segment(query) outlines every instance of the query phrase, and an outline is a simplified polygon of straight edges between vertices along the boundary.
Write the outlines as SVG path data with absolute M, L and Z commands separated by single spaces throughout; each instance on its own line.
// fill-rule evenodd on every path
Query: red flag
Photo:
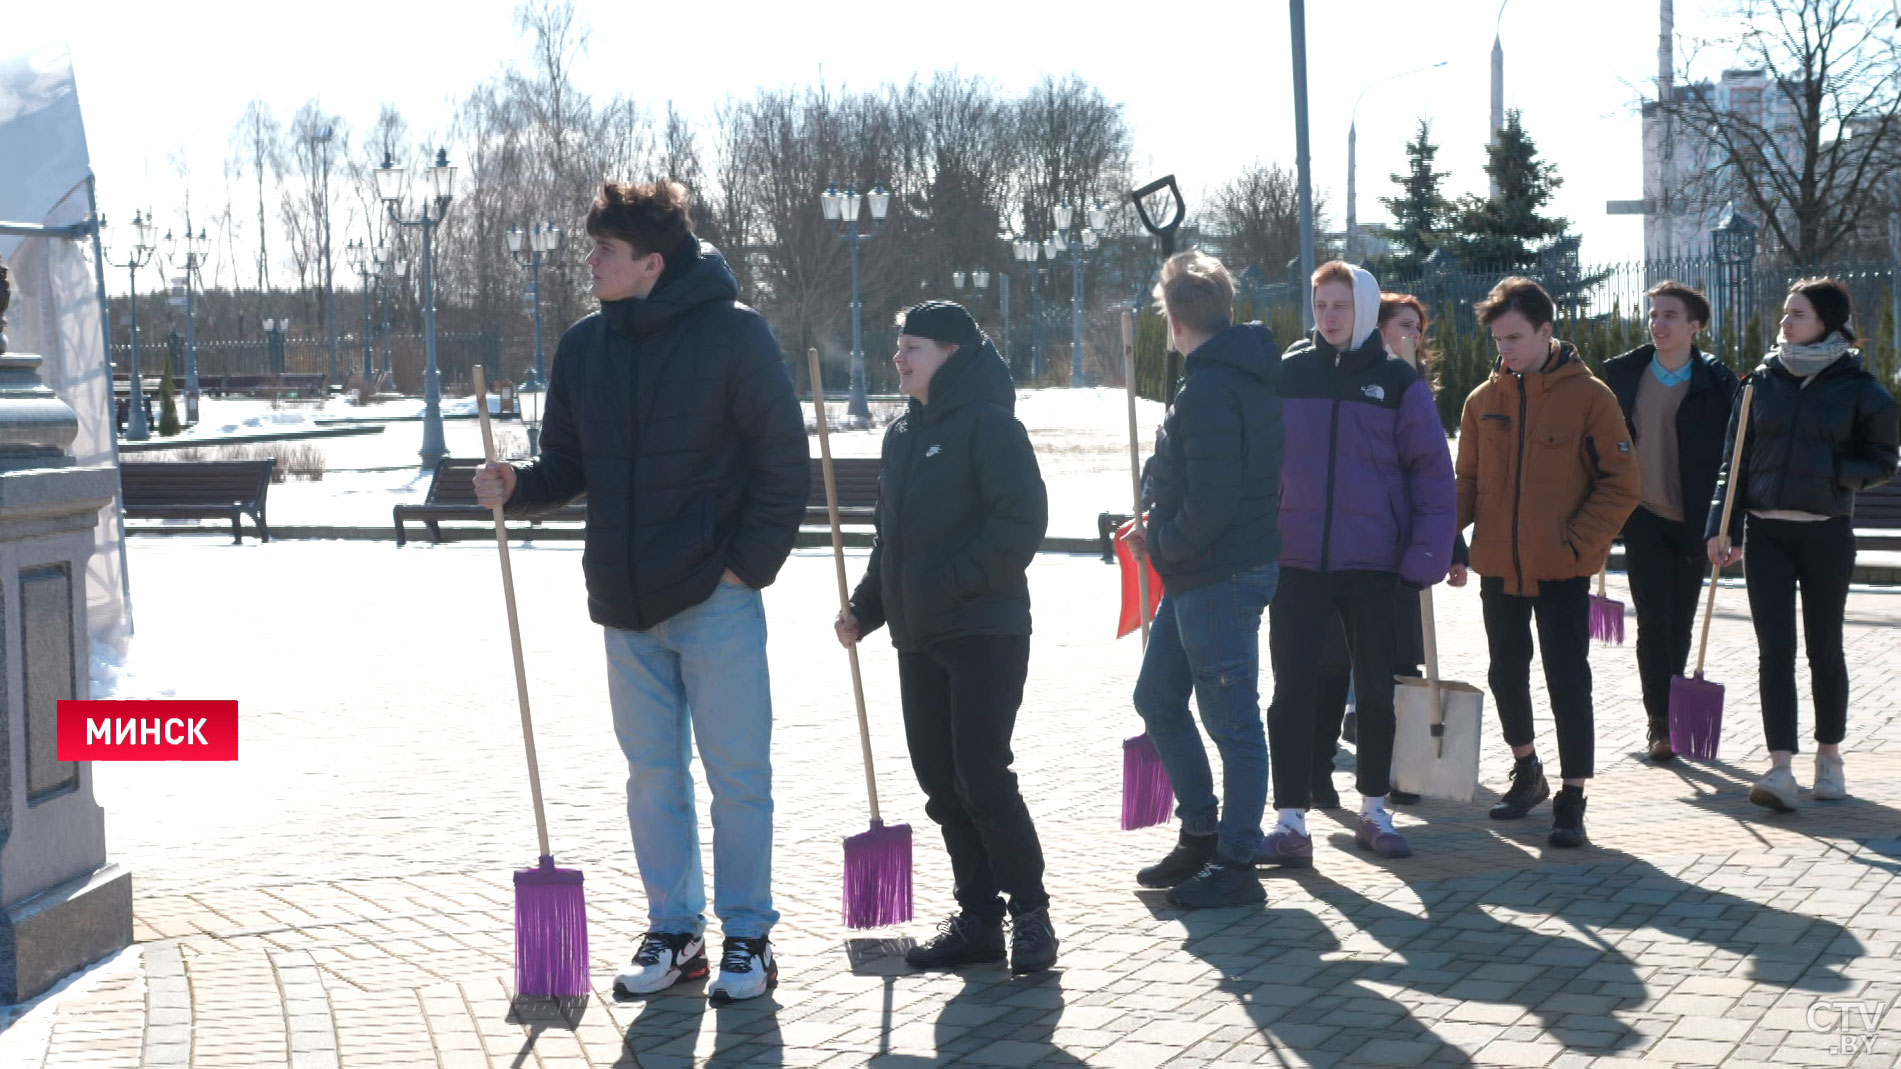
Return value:
M 1139 569 L 1133 555 L 1126 542 L 1126 537 L 1133 528 L 1134 521 L 1129 521 L 1117 529 L 1113 541 L 1113 547 L 1119 565 L 1121 594 L 1120 613 L 1116 637 L 1121 638 L 1138 629 L 1141 624 L 1141 607 L 1138 585 L 1138 572 L 1147 576 L 1149 590 L 1148 609 L 1152 618 L 1164 593 L 1162 581 L 1152 567 L 1145 565 Z

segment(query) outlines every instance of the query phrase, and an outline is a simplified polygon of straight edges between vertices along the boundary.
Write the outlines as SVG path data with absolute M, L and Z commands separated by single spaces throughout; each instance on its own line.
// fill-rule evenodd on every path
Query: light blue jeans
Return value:
M 771 898 L 772 816 L 770 746 L 772 720 L 762 593 L 722 581 L 709 599 L 644 632 L 604 628 L 610 697 L 616 734 L 629 766 L 628 813 L 634 849 L 648 903 L 651 931 L 702 935 L 706 900 L 690 759 L 695 737 L 712 796 L 711 815 L 714 832 L 714 908 L 726 937 L 764 937 L 779 918 Z

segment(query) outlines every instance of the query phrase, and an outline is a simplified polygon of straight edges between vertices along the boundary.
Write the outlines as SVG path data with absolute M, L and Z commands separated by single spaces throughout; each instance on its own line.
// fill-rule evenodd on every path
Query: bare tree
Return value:
M 255 180 L 257 191 L 257 286 L 265 291 L 270 288 L 268 239 L 269 229 L 266 204 L 266 184 L 282 180 L 284 163 L 281 147 L 281 126 L 273 117 L 268 106 L 260 99 L 254 99 L 247 106 L 231 136 L 225 173 L 233 179 L 248 177 Z
M 1207 210 L 1201 215 L 1209 232 L 1220 235 L 1226 259 L 1236 271 L 1247 265 L 1259 266 L 1271 280 L 1282 281 L 1289 263 L 1299 257 L 1301 237 L 1297 179 L 1293 172 L 1276 164 L 1256 163 L 1210 193 Z M 1324 197 L 1316 190 L 1314 204 L 1317 230 L 1326 207 Z
M 1884 187 L 1894 173 L 1898 138 L 1901 134 L 1901 93 L 1896 82 L 1891 11 L 1871 0 L 1738 0 L 1732 11 L 1744 32 L 1736 65 L 1762 72 L 1760 86 L 1741 86 L 1724 93 L 1679 86 L 1666 108 L 1679 130 L 1707 132 L 1707 139 L 1693 148 L 1682 197 L 1690 206 L 1707 210 L 1733 199 L 1762 220 L 1766 238 L 1793 262 L 1813 265 L 1853 244 L 1864 217 L 1892 202 Z

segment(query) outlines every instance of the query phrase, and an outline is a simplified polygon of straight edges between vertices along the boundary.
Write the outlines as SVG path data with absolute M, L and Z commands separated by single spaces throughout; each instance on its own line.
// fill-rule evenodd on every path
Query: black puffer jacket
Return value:
M 1676 415 L 1680 481 L 1685 525 L 1691 532 L 1702 531 L 1720 467 L 1726 455 L 1723 449 L 1725 430 L 1740 388 L 1737 374 L 1711 355 L 1692 351 L 1691 376 Z M 1639 387 L 1655 356 L 1655 345 L 1647 344 L 1603 363 L 1602 378 L 1616 395 L 1633 439 L 1637 439 L 1634 415 Z
M 763 317 L 735 301 L 736 280 L 714 247 L 690 239 L 668 264 L 650 297 L 608 302 L 565 332 L 553 360 L 538 460 L 518 466 L 518 486 L 506 505 L 509 516 L 532 517 L 550 512 L 586 492 L 588 512 L 584 566 L 591 618 L 603 626 L 644 631 L 707 599 L 728 568 L 751 587 L 772 583 L 794 544 L 809 490 L 809 460 L 802 411 L 781 353 Z
M 867 569 L 852 598 L 852 611 L 865 635 L 888 623 L 895 648 L 914 653 L 942 640 L 967 636 L 1028 636 L 1032 628 L 1026 573 L 1047 526 L 1047 495 L 1027 432 L 1013 415 L 1015 392 L 1007 367 L 987 340 L 979 349 L 960 348 L 934 373 L 927 406 L 912 401 L 907 414 L 889 426 L 883 442 L 875 541 Z
M 1272 332 L 1258 323 L 1228 327 L 1194 350 L 1186 360 L 1184 385 L 1171 403 L 1144 474 L 1143 499 L 1148 511 L 1148 554 L 1167 591 L 1177 595 L 1275 561 L 1282 549 L 1277 520 L 1283 450 L 1282 405 L 1278 387 L 1282 362 Z
M 1740 473 L 1736 473 L 1738 492 L 1729 533 L 1733 543 L 1740 544 L 1744 514 L 1752 510 L 1795 510 L 1830 517 L 1852 516 L 1854 493 L 1884 484 L 1896 475 L 1901 426 L 1894 397 L 1865 368 L 1858 352 L 1852 350 L 1804 382 L 1786 370 L 1777 356 L 1771 356 L 1743 381 L 1756 385 Z M 1706 538 L 1719 534 L 1739 406 L 1738 402 L 1729 422 L 1723 460 L 1705 529 Z

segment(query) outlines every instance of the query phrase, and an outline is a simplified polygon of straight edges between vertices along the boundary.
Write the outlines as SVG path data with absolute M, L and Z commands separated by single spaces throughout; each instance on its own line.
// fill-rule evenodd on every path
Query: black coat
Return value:
M 518 466 L 518 486 L 506 505 L 509 516 L 532 517 L 552 512 L 585 491 L 588 515 L 583 563 L 591 618 L 603 626 L 644 631 L 707 599 L 728 568 L 752 588 L 770 585 L 794 544 L 809 490 L 809 459 L 803 414 L 784 360 L 764 318 L 736 301 L 737 285 L 722 256 L 702 243 L 688 255 L 671 258 L 659 284 L 648 298 L 611 301 L 567 330 L 555 352 L 537 461 Z
M 1144 473 L 1142 498 L 1149 511 L 1147 538 L 1149 557 L 1167 592 L 1177 595 L 1276 561 L 1282 548 L 1277 520 L 1283 450 L 1282 405 L 1278 387 L 1282 362 L 1271 331 L 1258 323 L 1228 327 L 1194 350 L 1186 359 L 1184 384 L 1170 405 Z
M 1680 480 L 1685 526 L 1692 532 L 1704 531 L 1710 501 L 1724 457 L 1723 443 L 1728 420 L 1740 388 L 1738 376 L 1713 356 L 1693 351 L 1691 376 L 1676 416 Z M 1647 344 L 1603 363 L 1602 378 L 1617 396 L 1633 440 L 1637 440 L 1634 416 L 1639 387 L 1655 356 L 1655 345 Z
M 1026 572 L 1047 529 L 1047 495 L 1027 432 L 1013 414 L 1015 391 L 1006 365 L 987 341 L 978 349 L 960 348 L 933 374 L 928 405 L 912 401 L 907 414 L 890 425 L 883 441 L 874 543 L 868 567 L 852 598 L 852 611 L 865 635 L 888 623 L 895 648 L 914 653 L 942 640 L 967 636 L 1028 636 L 1032 628 Z
M 1853 351 L 1813 375 L 1807 384 L 1783 368 L 1779 357 L 1772 356 L 1744 381 L 1756 385 L 1729 533 L 1733 544 L 1740 544 L 1744 514 L 1752 510 L 1795 510 L 1830 517 L 1852 516 L 1854 493 L 1884 484 L 1895 476 L 1901 428 L 1895 399 L 1863 365 L 1858 352 Z M 1719 533 L 1737 417 L 1742 407 L 1738 402 L 1728 424 L 1724 457 L 1705 530 L 1706 539 Z

